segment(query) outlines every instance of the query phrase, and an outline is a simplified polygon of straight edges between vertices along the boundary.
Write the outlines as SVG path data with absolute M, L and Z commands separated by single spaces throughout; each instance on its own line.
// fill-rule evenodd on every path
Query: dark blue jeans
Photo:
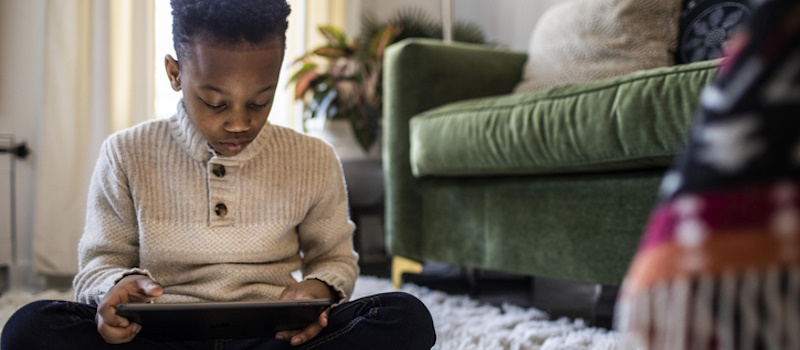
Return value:
M 328 326 L 316 337 L 297 347 L 291 346 L 288 341 L 270 338 L 258 339 L 238 339 L 169 343 L 155 342 L 138 336 L 130 343 L 118 345 L 107 344 L 98 333 L 94 318 L 96 311 L 95 306 L 65 301 L 37 301 L 24 306 L 11 317 L 3 330 L 0 350 L 71 349 L 303 349 L 429 349 L 435 344 L 435 334 L 432 318 L 426 307 L 415 297 L 406 293 L 394 292 L 365 297 L 341 305 L 331 310 Z

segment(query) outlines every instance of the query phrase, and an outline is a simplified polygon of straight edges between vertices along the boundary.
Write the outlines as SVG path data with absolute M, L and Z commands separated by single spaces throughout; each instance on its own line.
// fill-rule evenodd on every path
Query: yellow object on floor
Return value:
M 418 274 L 422 272 L 422 263 L 415 261 L 399 256 L 394 256 L 392 260 L 392 267 L 391 278 L 395 289 L 400 289 L 402 282 L 402 273 L 414 273 Z

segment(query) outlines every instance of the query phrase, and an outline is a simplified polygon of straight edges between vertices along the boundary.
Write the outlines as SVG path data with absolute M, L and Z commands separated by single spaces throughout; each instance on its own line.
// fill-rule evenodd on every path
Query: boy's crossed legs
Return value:
M 90 305 L 65 301 L 40 301 L 29 304 L 16 312 L 8 322 L 3 332 L 0 346 L 3 350 L 24 349 L 220 349 L 430 349 L 435 342 L 435 335 L 428 332 L 434 326 L 429 311 L 417 298 L 407 293 L 394 292 L 369 296 L 343 304 L 331 310 L 328 325 L 318 336 L 297 347 L 293 347 L 288 341 L 271 338 L 255 339 L 235 339 L 161 343 L 137 336 L 131 343 L 115 345 L 107 344 L 98 333 L 95 321 L 96 307 Z

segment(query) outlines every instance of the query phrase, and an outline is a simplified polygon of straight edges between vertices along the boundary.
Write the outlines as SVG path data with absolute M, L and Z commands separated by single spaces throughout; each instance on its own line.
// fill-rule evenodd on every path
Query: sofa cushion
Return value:
M 701 90 L 713 76 L 720 61 L 716 60 L 642 71 L 619 77 L 588 83 L 562 86 L 538 92 L 477 99 L 449 104 L 413 117 L 410 122 L 411 165 L 414 176 L 457 176 L 564 173 L 595 171 L 609 171 L 647 167 L 666 167 L 682 147 L 688 123 L 696 107 Z
M 542 15 L 532 33 L 529 46 L 529 58 L 522 81 L 515 92 L 530 92 L 570 83 L 580 83 L 617 76 L 641 70 L 673 65 L 678 38 L 679 18 L 682 0 L 570 0 L 552 6 Z

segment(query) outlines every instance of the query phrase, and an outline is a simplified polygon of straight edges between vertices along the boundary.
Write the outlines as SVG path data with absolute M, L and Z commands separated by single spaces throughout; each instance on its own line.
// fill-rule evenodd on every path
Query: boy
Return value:
M 348 219 L 346 191 L 340 164 L 331 147 L 320 141 L 268 123 L 267 118 L 276 89 L 284 51 L 289 5 L 283 0 L 220 1 L 216 0 L 172 0 L 177 60 L 168 55 L 165 61 L 172 88 L 184 94 L 176 115 L 168 120 L 151 121 L 113 135 L 103 145 L 90 186 L 86 228 L 79 246 L 79 272 L 74 281 L 77 303 L 45 301 L 26 305 L 9 320 L 2 337 L 2 349 L 87 348 L 96 349 L 122 343 L 124 348 L 292 348 L 400 348 L 405 349 L 430 348 L 436 341 L 428 309 L 409 294 L 389 293 L 347 303 L 358 274 L 357 257 L 352 248 L 353 223 Z M 328 298 L 336 305 L 322 314 L 317 322 L 302 330 L 278 332 L 274 339 L 219 340 L 210 342 L 159 343 L 136 336 L 142 327 L 114 314 L 117 304 L 132 302 L 172 302 L 286 300 Z M 297 283 L 290 273 L 300 268 L 304 279 Z

